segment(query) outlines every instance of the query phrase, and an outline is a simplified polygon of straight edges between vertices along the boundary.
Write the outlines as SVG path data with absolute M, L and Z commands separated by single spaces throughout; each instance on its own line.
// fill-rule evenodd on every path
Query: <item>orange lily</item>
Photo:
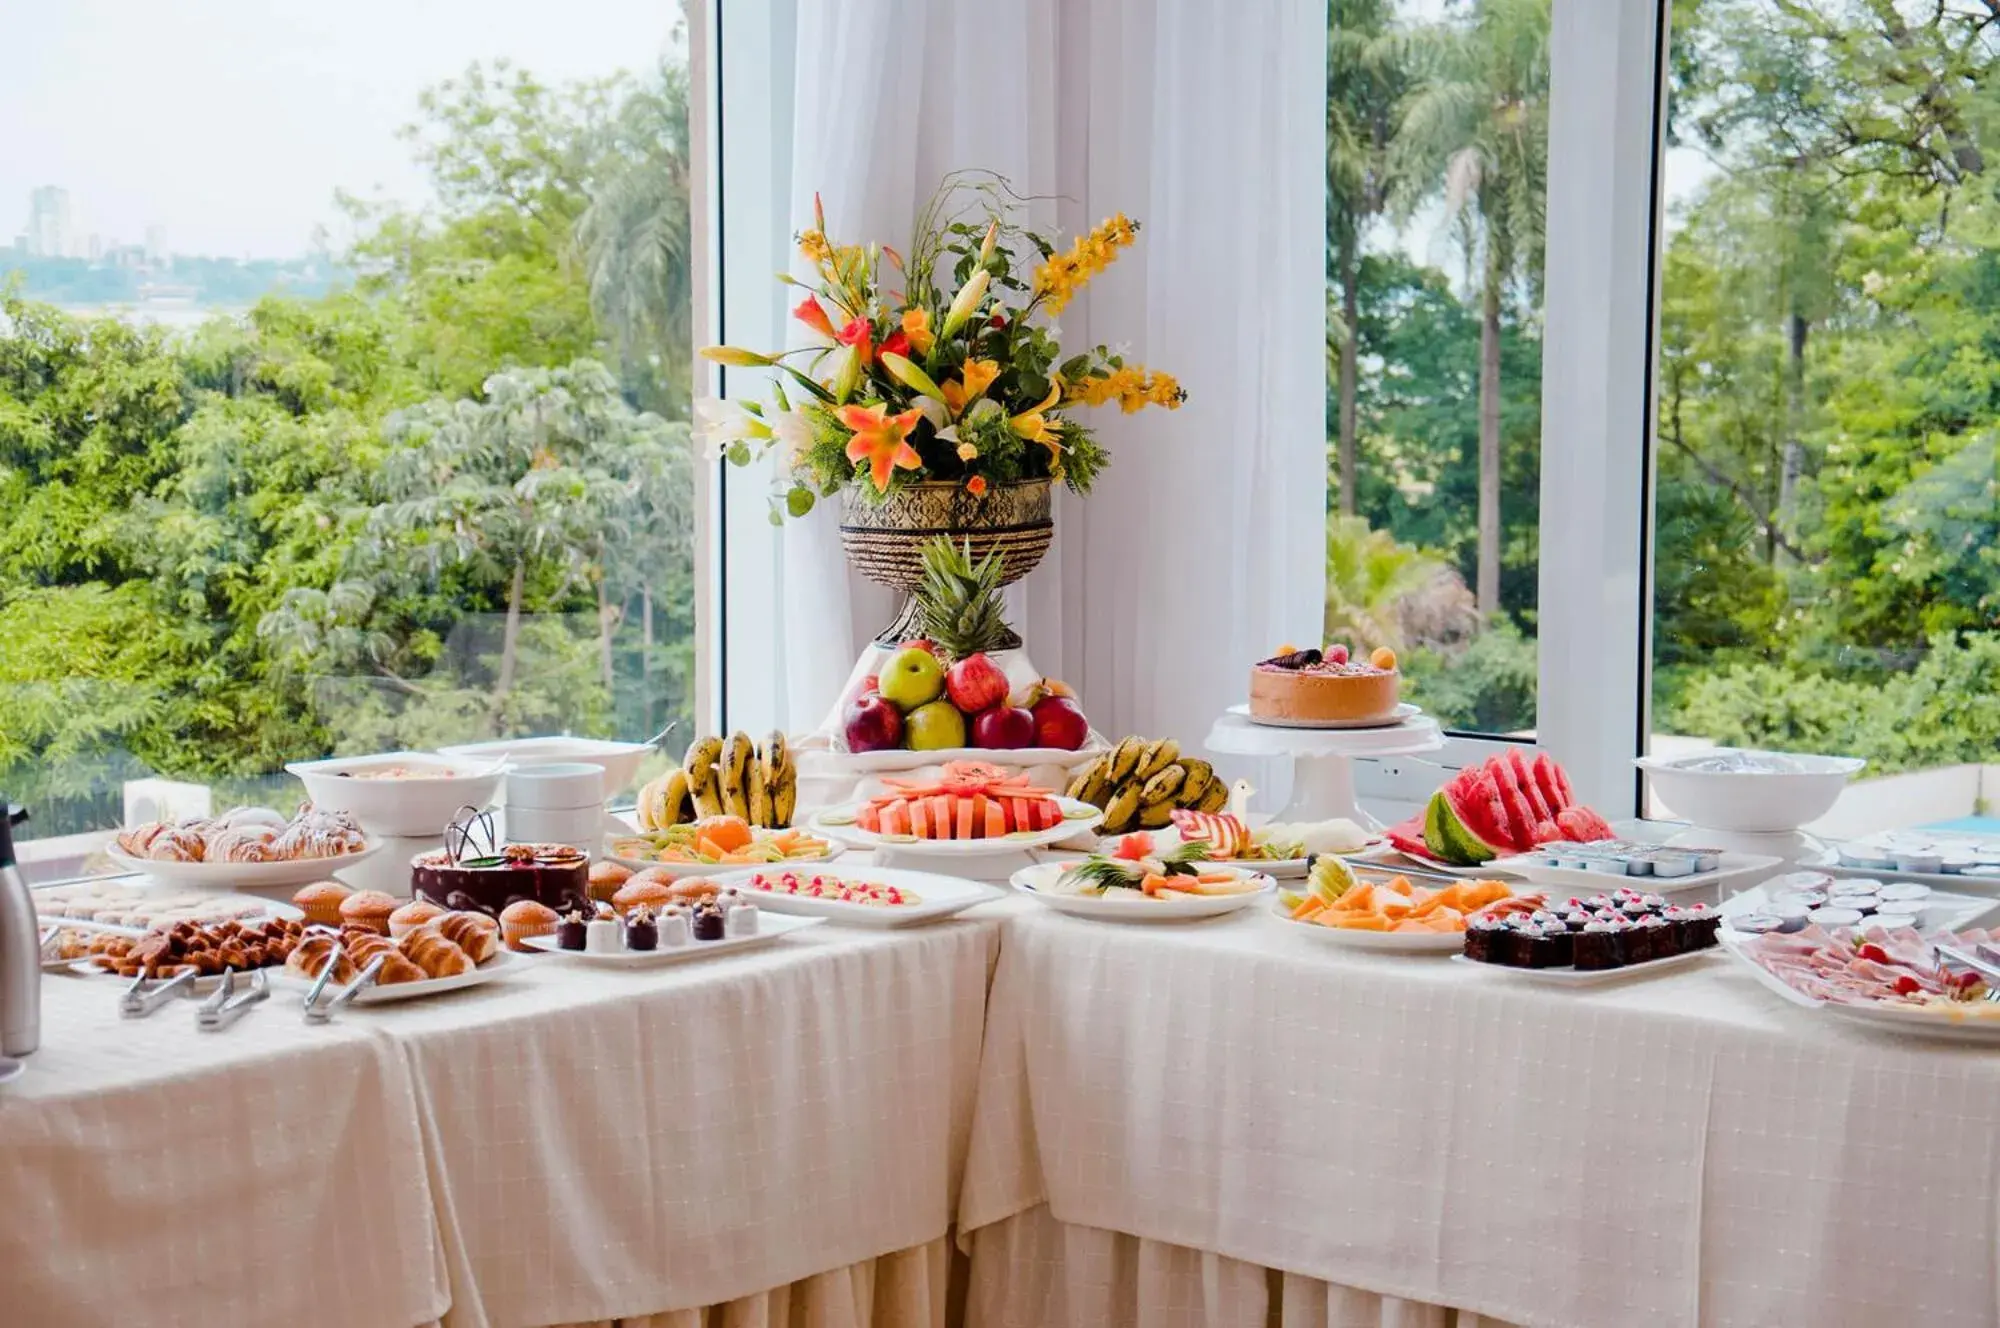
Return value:
M 999 375 L 999 365 L 991 360 L 967 359 L 961 367 L 961 376 L 947 381 L 940 390 L 954 418 L 960 415 L 970 403 L 985 393 Z
M 1012 431 L 1027 441 L 1040 443 L 1048 447 L 1053 455 L 1061 453 L 1062 447 L 1059 435 L 1050 425 L 1044 413 L 1059 401 L 1062 390 L 1060 378 L 1055 376 L 1051 381 L 1051 388 L 1044 400 L 1031 410 L 1012 417 L 1009 422 Z
M 871 480 L 879 492 L 886 492 L 894 467 L 914 470 L 921 467 L 921 458 L 907 442 L 907 436 L 921 418 L 921 413 L 913 408 L 895 415 L 887 415 L 885 404 L 870 406 L 844 406 L 837 412 L 840 422 L 855 432 L 846 449 L 846 456 L 852 463 L 869 462 Z
M 830 341 L 835 337 L 835 331 L 827 314 L 815 296 L 808 294 L 792 311 L 792 315 L 807 326 Z
M 911 347 L 920 355 L 928 355 L 935 339 L 930 327 L 930 317 L 927 310 L 920 308 L 912 308 L 904 311 L 901 317 L 901 328 L 909 340 Z
M 873 358 L 872 329 L 870 321 L 862 316 L 852 319 L 834 335 L 837 341 L 854 349 L 859 364 L 865 368 Z
M 965 486 L 968 492 L 976 498 L 984 498 L 988 488 L 988 483 L 985 477 L 976 475 L 968 479 Z

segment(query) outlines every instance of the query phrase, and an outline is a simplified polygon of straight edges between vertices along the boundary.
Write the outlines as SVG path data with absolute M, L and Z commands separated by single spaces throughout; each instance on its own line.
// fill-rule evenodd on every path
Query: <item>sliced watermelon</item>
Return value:
M 892 835 L 910 835 L 911 831 L 910 809 L 913 804 L 908 800 L 900 799 L 884 806 L 881 810 L 879 821 L 881 833 Z
M 951 794 L 937 793 L 925 798 L 929 810 L 932 838 L 949 839 L 955 826 L 955 799 Z
M 1551 819 L 1538 822 L 1534 828 L 1534 840 L 1537 845 L 1545 844 L 1558 841 L 1564 838 L 1563 833 L 1556 821 Z
M 1424 841 L 1431 857 L 1445 863 L 1460 865 L 1477 865 L 1490 860 L 1500 851 L 1470 830 L 1457 814 L 1446 790 L 1441 790 L 1430 799 L 1424 819 Z
M 1004 800 L 980 795 L 980 801 L 984 807 L 984 824 L 983 837 L 991 839 L 1003 838 L 1007 832 Z
M 1384 836 L 1398 851 L 1412 856 L 1428 859 L 1432 857 L 1424 837 L 1424 817 L 1419 815 L 1385 829 Z
M 1528 801 L 1532 814 L 1530 823 L 1536 825 L 1553 820 L 1556 809 L 1549 805 L 1534 774 L 1533 765 L 1520 746 L 1512 746 L 1505 750 L 1503 758 L 1509 766 L 1522 793 Z
M 1533 768 L 1536 781 L 1553 816 L 1570 806 L 1574 801 L 1566 774 L 1547 752 L 1537 752 L 1533 762 Z
M 864 805 L 856 815 L 856 824 L 860 829 L 873 833 L 881 833 L 881 808 L 872 802 Z
M 1489 760 L 1483 768 L 1483 773 L 1492 778 L 1500 800 L 1507 813 L 1508 828 L 1512 833 L 1505 847 L 1523 853 L 1533 847 L 1532 828 L 1538 818 L 1524 791 L 1518 783 L 1515 768 L 1503 753 Z
M 1612 828 L 1593 810 L 1585 806 L 1573 806 L 1560 813 L 1557 819 L 1565 837 L 1574 842 L 1586 842 L 1615 838 Z
M 935 830 L 931 822 L 931 811 L 927 798 L 912 798 L 908 803 L 909 833 L 921 839 L 934 838 Z
M 1504 850 L 1516 842 L 1515 832 L 1493 776 L 1480 767 L 1468 767 L 1447 783 L 1441 791 L 1460 825 L 1474 838 L 1495 851 Z

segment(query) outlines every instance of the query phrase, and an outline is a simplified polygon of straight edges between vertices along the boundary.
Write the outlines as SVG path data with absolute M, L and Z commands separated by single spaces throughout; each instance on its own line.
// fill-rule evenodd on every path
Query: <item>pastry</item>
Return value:
M 204 860 L 209 861 L 252 863 L 272 861 L 276 833 L 267 826 L 253 824 L 212 830 L 206 838 Z
M 460 975 L 471 971 L 476 966 L 465 951 L 433 930 L 427 928 L 409 934 L 400 943 L 400 947 L 406 957 L 419 966 L 430 978 L 442 978 Z
M 362 927 L 386 935 L 390 932 L 389 919 L 399 906 L 399 901 L 380 891 L 360 891 L 350 895 L 339 904 L 341 922 Z
M 719 894 L 719 888 L 714 881 L 707 878 L 695 876 L 681 878 L 670 885 L 670 896 L 673 902 L 692 906 L 703 901 L 712 900 Z
M 367 847 L 366 838 L 357 823 L 346 813 L 308 810 L 303 812 L 273 841 L 272 852 L 277 860 L 300 860 L 338 857 L 361 852 Z
M 719 941 L 725 937 L 725 919 L 721 907 L 711 899 L 696 905 L 692 915 L 691 935 L 695 941 Z
M 633 874 L 630 869 L 618 863 L 606 860 L 597 862 L 590 867 L 588 875 L 588 887 L 589 897 L 594 900 L 610 901 Z
M 382 934 L 359 928 L 351 928 L 343 935 L 342 942 L 343 949 L 358 969 L 365 968 L 377 958 L 399 953 L 398 944 Z
M 645 906 L 656 911 L 675 899 L 673 886 L 650 877 L 648 873 L 642 873 L 628 881 L 615 892 L 610 901 L 614 909 L 621 914 L 627 914 L 637 907 Z
M 1282 724 L 1319 725 L 1385 722 L 1392 719 L 1400 702 L 1400 676 L 1393 653 L 1378 649 L 1368 662 L 1349 658 L 1346 647 L 1335 645 L 1323 653 L 1317 649 L 1285 652 L 1252 666 L 1248 708 L 1252 718 Z
M 301 940 L 291 952 L 285 963 L 286 971 L 308 979 L 316 978 L 329 961 L 334 964 L 333 981 L 343 984 L 352 981 L 356 972 L 355 967 L 336 938 L 323 934 L 313 934 Z
M 579 911 L 573 910 L 561 918 L 555 930 L 557 944 L 560 949 L 572 951 L 580 951 L 586 948 L 588 933 L 587 924 Z
M 153 821 L 119 832 L 115 841 L 121 851 L 136 857 L 145 857 L 150 843 L 165 827 L 163 822 Z
M 659 930 L 651 908 L 643 904 L 634 908 L 627 917 L 625 928 L 625 945 L 628 950 L 645 952 L 656 950 L 659 939 Z
M 500 914 L 500 924 L 505 945 L 511 950 L 526 952 L 534 948 L 524 943 L 531 937 L 547 936 L 555 934 L 560 919 L 554 910 L 535 900 L 521 899 L 507 906 Z
M 162 828 L 149 840 L 144 857 L 150 860 L 176 862 L 198 862 L 204 860 L 205 838 L 201 830 L 183 823 Z
M 659 942 L 665 948 L 677 948 L 687 945 L 691 939 L 690 925 L 686 908 L 678 904 L 669 906 L 659 923 Z
M 464 912 L 450 912 L 439 917 L 430 925 L 441 935 L 464 950 L 475 965 L 491 959 L 500 949 L 499 935 L 500 925 L 485 914 Z
M 289 824 L 288 818 L 269 808 L 249 806 L 239 806 L 224 813 L 212 822 L 213 829 L 224 830 L 247 827 L 260 827 L 270 829 L 274 834 L 284 831 Z
M 353 892 L 347 887 L 335 881 L 329 880 L 309 884 L 296 891 L 291 902 L 303 911 L 306 923 L 338 927 L 342 921 L 342 904 Z
M 392 937 L 399 939 L 416 929 L 447 915 L 446 910 L 433 902 L 423 899 L 413 899 L 396 908 L 387 918 L 388 934 Z
M 399 953 L 392 953 L 385 960 L 375 979 L 376 985 L 393 985 L 426 980 L 428 975 L 421 967 Z
M 287 962 L 303 931 L 302 924 L 292 920 L 270 919 L 252 925 L 233 919 L 212 923 L 180 922 L 157 928 L 141 937 L 101 934 L 90 938 L 86 946 L 89 955 L 99 966 L 129 977 L 143 972 L 150 976 L 170 976 L 185 969 L 204 975 L 220 973 L 227 969 L 250 970 Z
M 421 854 L 412 860 L 413 893 L 453 909 L 473 910 L 496 915 L 516 899 L 534 899 L 554 909 L 564 909 L 587 899 L 589 860 L 581 850 L 565 844 L 507 844 L 491 857 L 454 857 L 444 848 Z
M 622 932 L 620 923 L 614 918 L 600 917 L 592 920 L 586 925 L 585 950 L 594 953 L 616 953 L 622 948 Z

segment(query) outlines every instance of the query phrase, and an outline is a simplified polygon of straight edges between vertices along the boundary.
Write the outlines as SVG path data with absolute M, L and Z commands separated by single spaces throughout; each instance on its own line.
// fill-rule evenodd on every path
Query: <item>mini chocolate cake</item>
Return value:
M 652 951 L 658 948 L 659 930 L 650 909 L 644 905 L 639 905 L 627 919 L 625 926 L 625 942 L 627 950 L 638 951 Z
M 1721 922 L 1720 914 L 1701 902 L 1690 905 L 1669 907 L 1663 915 L 1674 931 L 1678 950 L 1683 952 L 1714 947 Z
M 697 905 L 692 915 L 692 936 L 695 941 L 718 941 L 723 939 L 725 934 L 725 919 L 723 910 L 711 899 Z
M 1495 948 L 1504 943 L 1506 923 L 1504 918 L 1487 915 L 1475 915 L 1468 923 L 1464 938 L 1463 954 L 1469 959 L 1485 963 L 1501 962 Z
M 1624 961 L 1624 950 L 1621 933 L 1624 923 L 1593 919 L 1573 939 L 1573 966 L 1580 971 L 1593 971 L 1619 967 Z
M 555 933 L 558 949 L 580 951 L 586 948 L 587 936 L 587 925 L 580 912 L 573 909 L 563 916 L 557 925 Z
M 455 858 L 444 848 L 421 854 L 412 860 L 412 893 L 448 909 L 483 912 L 495 916 L 511 902 L 525 897 L 562 911 L 587 898 L 589 862 L 586 853 L 572 846 L 555 844 L 507 844 L 493 855 Z

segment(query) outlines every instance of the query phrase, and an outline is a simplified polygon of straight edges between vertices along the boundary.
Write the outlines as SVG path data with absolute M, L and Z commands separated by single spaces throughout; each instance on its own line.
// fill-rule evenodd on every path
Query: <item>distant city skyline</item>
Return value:
M 327 226 L 337 247 L 346 240 L 333 200 L 336 189 L 418 205 L 428 202 L 428 187 L 396 130 L 415 119 L 421 89 L 461 73 L 472 61 L 506 58 L 553 83 L 643 67 L 665 49 L 681 11 L 675 0 L 569 0 L 555 12 L 537 0 L 352 0 L 343 6 L 270 5 L 261 0 L 193 0 L 161 7 L 138 0 L 66 0 L 9 14 L 9 53 L 0 63 L 0 246 L 35 233 L 34 191 L 50 187 L 67 193 L 65 236 L 69 249 L 122 245 L 220 257 L 292 259 L 311 253 L 316 229 Z

